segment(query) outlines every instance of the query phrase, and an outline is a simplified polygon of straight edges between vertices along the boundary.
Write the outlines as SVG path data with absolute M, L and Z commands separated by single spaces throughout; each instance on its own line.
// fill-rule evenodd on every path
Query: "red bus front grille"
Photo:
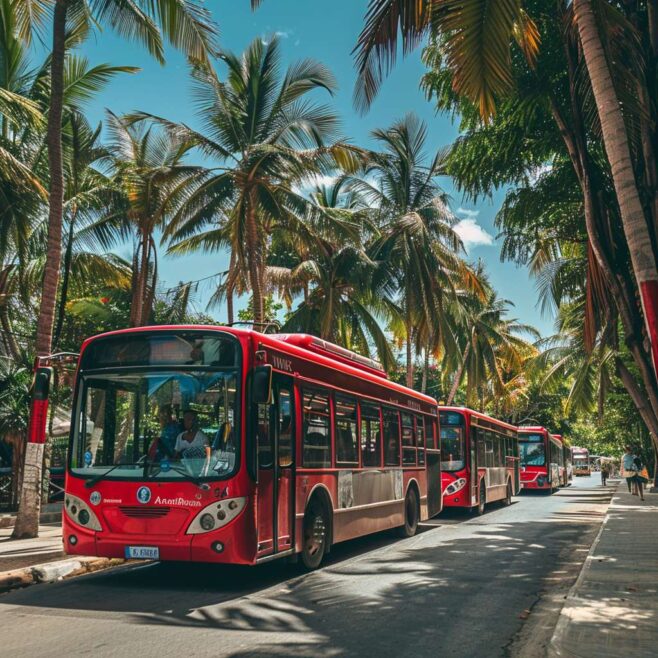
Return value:
M 142 507 L 120 506 L 119 508 L 122 513 L 126 516 L 134 518 L 160 518 L 166 516 L 170 511 L 170 507 Z

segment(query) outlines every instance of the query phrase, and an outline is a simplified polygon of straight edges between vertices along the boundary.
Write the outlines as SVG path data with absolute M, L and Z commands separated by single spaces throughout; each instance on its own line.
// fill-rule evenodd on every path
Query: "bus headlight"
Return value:
M 86 528 L 96 531 L 101 531 L 102 527 L 96 515 L 86 502 L 77 497 L 67 493 L 65 496 L 64 510 L 68 517 L 75 523 Z
M 187 530 L 185 534 L 202 534 L 222 527 L 228 524 L 242 512 L 246 505 L 246 497 L 237 497 L 239 498 L 226 499 L 213 503 L 207 506 L 197 513 Z
M 466 486 L 467 482 L 466 478 L 459 478 L 446 487 L 445 492 L 444 490 L 444 495 L 452 495 L 460 491 Z

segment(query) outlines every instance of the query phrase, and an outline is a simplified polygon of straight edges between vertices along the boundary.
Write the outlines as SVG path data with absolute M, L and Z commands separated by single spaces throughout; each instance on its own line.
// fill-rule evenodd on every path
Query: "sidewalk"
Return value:
M 623 480 L 618 487 L 599 535 L 593 545 L 577 581 L 567 597 L 549 647 L 548 656 L 588 658 L 615 658 L 624 654 L 634 658 L 655 657 L 658 653 L 658 494 L 645 494 L 645 502 L 627 492 L 626 484 Z
M 22 587 L 41 582 L 51 582 L 64 578 L 123 564 L 124 560 L 118 559 L 91 557 L 67 557 L 63 551 L 62 540 L 62 528 L 60 523 L 40 525 L 38 538 L 21 540 L 11 540 L 12 527 L 0 528 L 0 594 L 16 587 Z
M 48 524 L 39 526 L 39 537 L 34 539 L 11 540 L 12 527 L 0 528 L 0 572 L 13 570 L 64 558 L 62 542 L 62 531 L 61 524 Z

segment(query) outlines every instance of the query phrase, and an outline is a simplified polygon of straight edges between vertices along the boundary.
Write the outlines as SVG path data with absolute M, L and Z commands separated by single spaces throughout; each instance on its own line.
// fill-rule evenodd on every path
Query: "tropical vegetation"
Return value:
M 304 59 L 284 67 L 281 40 L 256 38 L 241 54 L 221 49 L 213 16 L 194 0 L 147 3 L 0 0 L 0 441 L 11 446 L 14 468 L 21 468 L 29 413 L 29 365 L 35 356 L 77 350 L 86 336 L 108 329 L 151 324 L 251 321 L 258 327 L 313 334 L 379 360 L 390 376 L 450 404 L 467 404 L 516 423 L 542 423 L 602 451 L 615 451 L 620 441 L 658 437 L 657 323 L 658 147 L 658 2 L 507 0 L 370 0 L 356 49 L 356 108 L 367 111 L 395 58 L 400 37 L 405 51 L 421 44 L 426 73 L 420 81 L 430 102 L 459 121 L 460 139 L 438 150 L 429 149 L 431 127 L 410 113 L 373 130 L 367 147 L 344 137 L 332 99 L 337 82 L 323 63 Z M 134 67 L 89 63 L 78 50 L 98 25 L 109 26 L 163 62 L 166 39 L 187 56 L 197 115 L 196 128 L 136 108 L 124 116 L 108 110 L 102 125 L 90 124 L 86 105 L 116 76 L 138 74 Z M 492 286 L 484 262 L 472 262 L 458 235 L 450 199 L 441 185 L 447 180 L 472 201 L 505 189 L 505 199 L 497 215 L 503 258 L 528 269 L 536 279 L 541 306 L 556 318 L 556 335 L 541 337 Z M 226 254 L 229 265 L 204 283 L 214 287 L 207 310 L 195 304 L 199 282 L 190 277 L 165 290 L 157 266 L 164 255 Z M 36 534 L 40 492 L 23 489 L 16 535 Z M 61 373 L 56 379 L 51 416 L 69 413 L 70 384 Z M 30 39 L 52 27 L 52 51 L 40 62 Z M 50 448 L 29 468 L 46 469 L 57 456 Z

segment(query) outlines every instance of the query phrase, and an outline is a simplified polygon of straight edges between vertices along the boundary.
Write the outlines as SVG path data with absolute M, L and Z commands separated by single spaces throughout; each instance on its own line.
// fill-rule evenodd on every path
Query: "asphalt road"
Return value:
M 494 506 L 481 518 L 446 512 L 425 525 L 417 537 L 401 541 L 384 534 L 336 546 L 323 570 L 301 576 L 294 566 L 274 563 L 255 568 L 220 567 L 204 565 L 150 564 L 127 566 L 54 584 L 37 586 L 0 596 L 0 654 L 14 657 L 78 655 L 115 656 L 336 656 L 343 655 L 406 656 L 501 656 L 513 654 L 521 630 L 542 607 L 542 600 L 567 591 L 575 579 L 601 523 L 613 489 L 602 489 L 598 476 L 576 479 L 574 485 L 552 496 L 523 494 L 509 508 Z M 550 614 L 543 613 L 543 626 L 550 628 Z

